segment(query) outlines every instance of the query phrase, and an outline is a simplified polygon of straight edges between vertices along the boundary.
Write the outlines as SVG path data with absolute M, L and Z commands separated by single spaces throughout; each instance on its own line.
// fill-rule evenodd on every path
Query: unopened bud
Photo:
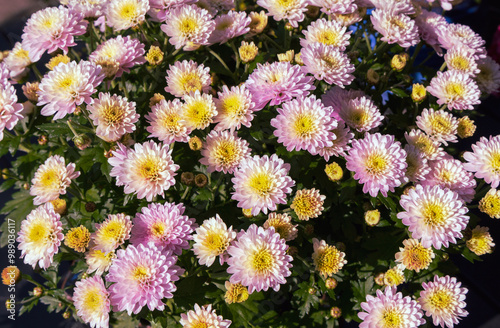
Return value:
M 290 22 L 286 22 L 285 25 L 285 29 L 288 31 L 293 31 L 294 28 Z
M 206 175 L 201 173 L 199 174 L 197 174 L 194 179 L 195 185 L 200 188 L 202 188 L 206 186 L 208 182 L 208 179 Z
M 28 190 L 30 189 L 30 185 L 28 183 L 24 183 L 23 185 L 23 189 Z
M 311 287 L 308 289 L 308 293 L 311 295 L 315 295 L 317 291 L 317 289 L 313 287 Z
M 411 97 L 413 101 L 413 102 L 418 103 L 422 102 L 426 97 L 426 88 L 421 84 L 413 84 L 412 89 Z
M 58 198 L 49 202 L 53 205 L 54 211 L 60 215 L 64 215 L 66 213 L 67 205 L 65 200 L 63 199 Z
M 189 139 L 188 143 L 191 150 L 196 151 L 200 150 L 202 148 L 203 144 L 202 140 L 198 137 L 196 136 L 194 136 Z
M 73 139 L 73 141 L 75 145 L 78 149 L 83 150 L 87 148 L 92 142 L 92 140 L 85 134 L 80 134 L 82 135 L 75 136 Z
M 458 121 L 458 125 L 457 132 L 459 137 L 463 139 L 463 138 L 467 138 L 473 136 L 476 130 L 476 125 L 475 125 L 473 120 L 472 120 L 467 116 L 463 116 L 465 117 L 461 117 Z
M 376 210 L 369 210 L 365 212 L 364 217 L 365 221 L 367 225 L 372 227 L 377 225 L 380 221 L 380 214 L 379 210 L 375 209 Z
M 262 32 L 265 28 L 267 25 L 268 21 L 268 17 L 265 11 L 261 11 L 260 13 L 255 12 L 251 12 L 248 16 L 252 19 L 249 25 L 250 30 L 250 34 L 258 34 Z
M 38 141 L 39 145 L 46 145 L 48 141 L 48 136 L 46 135 L 42 135 L 38 137 Z
M 90 202 L 85 203 L 85 210 L 88 212 L 94 212 L 96 209 L 96 204 L 94 202 L 90 201 Z
M 406 53 L 402 53 L 400 54 L 394 55 L 392 59 L 391 60 L 391 68 L 396 71 L 402 71 L 406 65 L 407 62 L 409 58 L 409 55 Z
M 16 284 L 17 283 L 21 280 L 21 271 L 16 267 L 18 266 L 8 266 L 3 269 L 1 273 L 2 283 L 7 286 Z
M 242 212 L 245 217 L 249 218 L 253 217 L 252 212 L 252 208 L 248 209 L 242 209 Z
M 43 292 L 43 289 L 40 287 L 35 287 L 33 290 L 33 294 L 35 297 L 39 297 L 42 296 Z
M 380 286 L 384 286 L 384 281 L 385 273 L 381 272 L 383 273 L 380 273 L 376 276 L 374 278 L 375 283 Z
M 331 290 L 336 288 L 338 284 L 337 280 L 335 278 L 331 277 L 328 277 L 325 282 L 326 288 L 330 289 Z
M 290 50 L 285 53 L 281 53 L 277 55 L 280 62 L 292 62 L 294 58 L 294 50 Z
M 191 186 L 194 182 L 195 177 L 194 174 L 191 172 L 183 172 L 181 175 L 181 183 L 186 184 L 184 185 Z
M 69 311 L 65 311 L 62 316 L 63 316 L 64 319 L 69 319 L 71 315 L 71 312 Z
M 78 116 L 82 115 L 81 114 L 81 108 L 80 106 L 76 106 L 75 111 L 74 110 L 73 115 Z
M 33 83 L 27 82 L 26 84 L 22 86 L 23 93 L 26 97 L 29 100 L 35 103 L 39 102 L 38 101 L 38 93 L 37 93 L 39 90 L 39 82 L 35 82 Z
M 307 11 L 305 13 L 307 16 L 314 19 L 315 18 L 319 15 L 320 9 L 320 8 L 316 6 L 308 5 L 307 7 Z
M 342 179 L 343 175 L 343 171 L 339 164 L 335 162 L 326 165 L 325 168 L 325 172 L 330 181 L 336 182 Z
M 244 41 L 242 41 L 241 45 L 238 50 L 241 60 L 243 63 L 247 63 L 253 61 L 257 55 L 258 53 L 258 47 L 252 42 L 248 43 Z
M 378 73 L 374 70 L 370 68 L 371 69 L 368 69 L 366 76 L 367 79 L 370 84 L 375 85 L 380 81 L 380 77 Z
M 297 64 L 302 66 L 303 64 L 304 66 L 304 63 L 301 57 L 301 53 L 299 51 L 299 53 L 295 55 L 294 59 L 296 63 Z
M 163 61 L 164 53 L 158 46 L 151 46 L 146 55 L 145 58 L 148 63 L 155 66 L 160 64 Z
M 2 175 L 1 175 L 4 180 L 7 180 L 8 179 L 9 169 L 5 168 L 2 171 Z
M 342 313 L 340 308 L 338 307 L 332 307 L 330 310 L 330 314 L 332 317 L 332 318 L 336 319 L 340 318 Z
M 159 93 L 155 93 L 150 99 L 149 103 L 149 107 L 152 107 L 161 102 L 161 100 L 164 100 L 165 98 L 164 96 Z

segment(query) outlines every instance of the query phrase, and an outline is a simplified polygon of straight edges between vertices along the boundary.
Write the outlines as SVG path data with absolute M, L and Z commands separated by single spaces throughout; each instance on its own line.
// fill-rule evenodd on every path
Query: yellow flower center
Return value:
M 446 85 L 445 89 L 446 95 L 447 93 L 448 98 L 462 97 L 464 94 L 466 89 L 464 85 L 460 83 L 455 82 L 451 82 Z
M 202 82 L 199 75 L 195 72 L 191 72 L 184 75 L 179 79 L 179 83 L 182 87 L 183 90 L 186 94 L 191 92 L 198 91 L 196 90 L 201 91 L 202 89 Z
M 452 58 L 449 63 L 450 68 L 452 68 L 457 70 L 464 71 L 468 70 L 470 66 L 469 61 L 465 58 L 461 56 L 456 56 Z
M 427 268 L 432 260 L 432 253 L 433 253 L 431 249 L 424 248 L 420 243 L 411 247 L 404 251 L 403 259 L 403 263 L 407 269 L 419 271 L 419 270 Z
M 452 125 L 450 120 L 448 120 L 444 117 L 437 115 L 435 115 L 431 117 L 430 122 L 429 122 L 431 127 L 434 134 L 449 134 L 453 132 L 453 125 Z
M 295 2 L 295 0 L 278 0 L 275 2 L 277 2 L 276 4 L 281 7 L 285 9 L 287 9 L 293 6 Z
M 136 18 L 136 14 L 138 10 L 137 5 L 135 2 L 130 1 L 125 3 L 124 3 L 118 11 L 118 13 L 119 17 L 123 19 L 123 20 L 132 21 Z
M 132 276 L 134 280 L 139 282 L 141 283 L 145 282 L 149 279 L 150 275 L 150 269 L 142 265 L 138 265 L 133 271 Z
M 192 328 L 208 328 L 210 327 L 206 324 L 208 323 L 201 322 L 199 321 L 191 325 Z
M 54 16 L 50 15 L 45 17 L 44 17 L 41 22 L 41 26 L 47 29 L 51 29 L 54 25 L 55 21 Z
M 157 159 L 152 157 L 147 157 L 138 165 L 139 174 L 145 179 L 153 182 L 159 180 L 161 177 L 161 168 L 159 164 Z
M 212 252 L 216 254 L 222 254 L 225 250 L 227 248 L 227 244 L 226 239 L 220 232 L 215 231 L 212 231 L 208 232 L 202 244 Z
M 491 155 L 491 158 L 490 163 L 492 170 L 492 172 L 495 174 L 499 174 L 500 172 L 500 152 L 496 152 Z
M 75 77 L 71 75 L 67 75 L 61 79 L 58 83 L 58 87 L 59 89 L 63 89 L 64 91 L 68 91 L 68 90 L 76 81 Z
M 194 18 L 188 17 L 186 18 L 185 18 L 179 22 L 178 28 L 181 34 L 185 36 L 189 36 L 196 32 L 198 28 L 198 23 Z
M 118 125 L 122 123 L 125 117 L 125 111 L 121 108 L 119 106 L 113 105 L 107 105 L 109 106 L 105 106 L 102 112 L 102 116 L 107 125 L 110 126 Z
M 370 174 L 373 175 L 378 175 L 382 174 L 387 171 L 388 167 L 388 163 L 386 159 L 384 157 L 380 155 L 375 153 L 370 155 L 365 162 L 366 171 Z
M 322 276 L 327 277 L 338 272 L 343 265 L 343 262 L 341 262 L 341 252 L 337 248 L 333 246 L 328 245 L 318 252 L 316 256 L 313 254 L 314 263 L 316 264 L 316 269 Z
M 215 150 L 215 156 L 217 163 L 224 165 L 229 165 L 234 164 L 238 160 L 240 152 L 238 147 L 232 142 L 228 141 L 224 141 L 219 144 Z
M 324 55 L 320 58 L 322 62 L 322 63 L 330 69 L 335 69 L 339 67 L 339 60 L 336 58 L 332 56 L 328 55 Z
M 51 188 L 49 189 L 57 188 L 59 187 L 60 181 L 59 175 L 57 171 L 58 170 L 51 169 L 47 169 L 49 170 L 44 171 L 41 176 L 39 180 L 40 185 L 45 188 Z
M 252 176 L 249 180 L 248 184 L 251 189 L 260 196 L 267 196 L 274 188 L 274 181 L 268 173 L 262 172 L 261 173 L 257 173 Z
M 222 103 L 222 109 L 224 113 L 228 116 L 233 117 L 240 117 L 244 116 L 245 112 L 243 105 L 243 103 L 238 95 L 235 94 L 225 97 Z
M 62 63 L 66 64 L 70 62 L 70 58 L 68 56 L 59 54 L 59 55 L 52 57 L 46 65 L 47 68 L 51 70 L 52 70 L 61 63 Z
M 496 193 L 494 194 L 487 193 L 480 201 L 479 204 L 479 209 L 484 213 L 485 213 L 491 217 L 500 218 L 500 197 Z
M 309 216 L 314 213 L 316 203 L 313 198 L 306 194 L 302 194 L 294 198 L 293 204 L 293 208 L 297 215 L 302 216 Z
M 42 222 L 36 222 L 31 225 L 28 233 L 27 234 L 28 240 L 33 243 L 38 244 L 44 243 L 50 236 L 50 232 L 49 228 L 45 226 Z
M 388 286 L 396 286 L 402 284 L 404 281 L 404 275 L 399 272 L 398 270 L 394 269 L 390 269 L 385 273 L 384 278 L 384 284 Z
M 340 37 L 339 33 L 337 33 L 331 30 L 323 30 L 325 31 L 321 31 L 317 37 L 318 42 L 328 45 L 332 45 L 337 46 L 339 42 L 340 38 Z
M 310 138 L 313 133 L 317 130 L 317 124 L 312 115 L 308 114 L 301 114 L 297 116 L 295 121 L 293 125 L 293 128 L 296 136 L 298 136 L 301 138 Z
M 381 323 L 383 323 L 383 328 L 398 328 L 402 327 L 404 322 L 402 313 L 394 309 L 387 309 L 383 314 L 382 318 Z
M 370 115 L 362 108 L 353 108 L 353 110 L 350 114 L 348 118 L 352 126 L 357 127 L 361 127 L 359 128 L 366 126 L 370 117 Z
M 172 132 L 176 131 L 179 127 L 179 122 L 181 119 L 180 115 L 175 112 L 171 112 L 163 116 L 162 120 L 161 121 L 161 125 L 169 131 Z
M 124 229 L 124 228 L 121 222 L 114 220 L 108 222 L 105 226 L 101 226 L 100 233 L 100 234 L 105 240 L 114 241 L 119 240 L 122 236 Z
M 394 17 L 390 19 L 389 22 L 392 26 L 396 26 L 400 28 L 401 29 L 406 29 L 406 26 L 404 22 L 398 17 Z
M 427 156 L 431 156 L 435 153 L 437 149 L 430 139 L 430 138 L 424 135 L 420 135 L 415 142 L 415 147 Z
M 448 183 L 452 183 L 450 182 L 456 181 L 454 174 L 452 172 L 445 170 L 440 172 L 439 173 L 439 179 L 443 182 Z
M 422 214 L 424 218 L 424 222 L 426 225 L 434 228 L 435 227 L 441 226 L 445 224 L 447 219 L 447 212 L 441 204 L 429 203 L 425 205 L 423 209 Z
M 185 118 L 188 123 L 196 129 L 202 129 L 209 125 L 212 121 L 212 117 L 211 112 L 209 105 L 203 100 L 198 100 L 186 105 L 184 112 Z
M 166 231 L 166 224 L 163 222 L 156 222 L 151 226 L 150 230 L 151 234 L 152 235 L 156 238 L 162 238 L 164 235 Z
M 270 250 L 266 249 L 260 249 L 255 253 L 251 259 L 252 268 L 259 274 L 267 274 L 273 268 L 274 264 L 274 258 Z
M 430 306 L 435 310 L 441 311 L 446 310 L 450 308 L 450 305 L 452 305 L 453 297 L 450 292 L 443 290 L 439 290 L 432 293 L 432 294 L 429 299 Z
M 104 301 L 102 295 L 99 290 L 100 289 L 95 288 L 91 288 L 93 289 L 88 290 L 83 298 L 83 310 L 84 308 L 87 313 L 99 313 Z

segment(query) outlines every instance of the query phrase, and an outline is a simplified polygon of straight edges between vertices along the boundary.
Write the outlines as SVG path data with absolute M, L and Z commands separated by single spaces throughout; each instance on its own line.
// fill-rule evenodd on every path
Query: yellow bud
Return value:
M 299 52 L 300 53 L 296 54 L 294 60 L 295 58 L 295 61 L 297 64 L 302 66 L 303 64 L 304 66 L 304 63 L 301 57 L 301 53 Z
M 195 136 L 194 136 L 189 139 L 188 143 L 191 150 L 196 151 L 200 150 L 203 146 L 203 142 L 202 141 L 199 137 Z
M 268 20 L 268 16 L 267 16 L 265 11 L 261 11 L 260 13 L 252 12 L 248 15 L 251 19 L 250 26 L 249 24 L 250 30 L 250 34 L 258 34 L 262 32 L 265 28 L 267 26 Z
M 50 202 L 53 206 L 54 208 L 54 211 L 60 215 L 61 215 L 65 214 L 67 206 L 66 203 L 67 202 L 63 199 L 58 198 Z
M 339 164 L 335 162 L 333 162 L 331 163 L 326 165 L 325 168 L 325 172 L 330 180 L 334 182 L 336 182 L 342 179 L 343 175 L 343 171 Z
M 466 116 L 463 116 L 465 117 L 461 117 L 458 121 L 458 124 L 457 133 L 460 138 L 467 138 L 473 136 L 476 130 L 476 125 L 475 125 L 473 120 Z
M 238 50 L 241 60 L 243 63 L 247 63 L 253 61 L 257 55 L 258 53 L 258 47 L 253 43 L 255 42 L 250 42 L 250 44 L 244 41 L 242 41 L 241 45 Z
M 160 64 L 163 60 L 164 54 L 160 48 L 156 46 L 151 46 L 147 53 L 145 58 L 148 63 L 155 66 Z
M 369 83 L 375 85 L 379 82 L 380 78 L 379 74 L 374 70 L 370 68 L 367 72 L 366 77 Z
M 66 64 L 70 62 L 70 58 L 66 55 L 59 54 L 56 56 L 51 58 L 49 62 L 46 65 L 46 66 L 49 70 L 53 70 L 55 67 L 61 63 L 62 63 Z
M 374 226 L 376 226 L 380 221 L 380 213 L 379 211 L 375 209 L 376 210 L 369 210 L 365 212 L 364 217 L 366 224 L 373 227 Z
M 152 107 L 157 104 L 161 102 L 161 100 L 164 100 L 165 98 L 164 96 L 158 93 L 155 93 L 153 97 L 151 97 L 149 103 L 149 107 Z
M 412 100 L 416 103 L 420 103 L 421 102 L 425 99 L 426 95 L 426 88 L 421 84 L 420 84 L 416 83 L 418 84 L 413 84 L 412 88 L 412 92 L 411 96 Z
M 409 55 L 406 53 L 402 53 L 400 54 L 394 55 L 391 61 L 391 68 L 396 71 L 402 71 L 406 65 L 407 62 L 409 58 Z
M 277 55 L 280 62 L 292 62 L 294 58 L 294 50 L 290 50 L 285 53 L 282 53 Z

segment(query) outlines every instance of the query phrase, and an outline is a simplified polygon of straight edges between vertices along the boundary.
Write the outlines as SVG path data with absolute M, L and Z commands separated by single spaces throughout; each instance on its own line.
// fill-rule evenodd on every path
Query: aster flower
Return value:
M 443 157 L 445 154 L 444 150 L 441 148 L 439 142 L 433 139 L 420 130 L 412 129 L 409 133 L 405 132 L 405 138 L 409 145 L 413 146 L 428 160 L 437 160 Z
M 247 288 L 239 283 L 233 284 L 231 282 L 227 281 L 225 283 L 226 292 L 224 297 L 227 304 L 237 303 L 241 303 L 247 300 L 249 295 L 248 290 Z
M 227 12 L 235 9 L 235 1 L 233 0 L 198 0 L 196 3 L 197 6 L 204 9 L 208 11 L 211 16 L 215 16 L 217 14 L 221 12 Z
M 38 11 L 33 14 L 27 22 L 23 30 L 22 39 L 22 48 L 28 51 L 31 57 L 32 62 L 37 62 L 46 50 L 50 54 L 58 49 L 63 50 L 66 55 L 68 48 L 77 45 L 74 41 L 74 36 L 83 35 L 86 31 L 87 25 L 87 21 L 83 20 L 83 14 L 71 10 L 63 6 L 57 7 L 49 7 Z
M 25 72 L 27 66 L 28 66 L 32 63 L 34 59 L 30 55 L 29 51 L 25 50 L 20 42 L 16 42 L 15 46 L 3 60 L 3 61 L 10 72 L 10 77 L 14 79 L 20 75 Z
M 184 5 L 189 5 L 197 2 L 197 0 L 150 0 L 150 5 L 152 10 L 148 13 L 159 22 L 163 22 L 167 20 L 167 17 L 170 11 L 174 8 L 180 7 Z
M 212 44 L 218 43 L 222 44 L 238 36 L 248 33 L 250 29 L 251 18 L 244 12 L 229 11 L 227 14 L 218 15 L 215 19 L 215 27 L 212 33 L 209 38 L 208 42 Z
M 273 227 L 275 232 L 279 233 L 281 238 L 287 240 L 285 241 L 290 241 L 296 238 L 298 234 L 297 225 L 293 225 L 291 222 L 291 218 L 287 213 L 280 214 L 273 212 L 268 214 L 268 218 L 264 223 L 263 227 L 266 229 Z
M 21 258 L 24 258 L 24 263 L 31 265 L 34 269 L 37 264 L 43 269 L 47 269 L 51 264 L 53 260 L 53 256 L 58 253 L 59 247 L 64 237 L 62 230 L 62 225 L 59 214 L 55 213 L 52 204 L 46 203 L 36 208 L 29 213 L 25 220 L 21 221 L 21 227 L 16 240 L 19 243 L 18 248 L 21 252 Z
M 465 215 L 468 211 L 462 200 L 460 200 L 458 194 L 446 188 L 439 186 L 425 186 L 417 185 L 415 189 L 409 190 L 408 194 L 401 196 L 400 203 L 404 211 L 397 214 L 397 217 L 402 220 L 402 223 L 407 226 L 414 239 L 419 239 L 424 247 L 429 248 L 431 245 L 438 250 L 443 246 L 448 247 L 449 243 L 456 243 L 456 238 L 463 238 L 462 231 L 468 225 L 469 217 Z
M 189 240 L 192 239 L 191 234 L 196 227 L 195 220 L 184 215 L 185 208 L 183 204 L 167 203 L 161 204 L 157 203 L 153 203 L 145 207 L 141 208 L 141 212 L 136 214 L 133 222 L 131 242 L 133 245 L 146 244 L 153 242 L 157 247 L 163 251 L 172 251 L 175 255 L 180 255 L 183 249 L 189 249 Z
M 428 161 L 425 157 L 423 153 L 418 150 L 415 146 L 408 144 L 404 148 L 407 155 L 406 160 L 408 165 L 405 174 L 409 181 L 414 182 L 420 181 L 426 178 L 425 177 L 431 170 L 429 166 Z
M 205 93 L 210 91 L 210 85 L 212 81 L 210 75 L 210 67 L 205 68 L 203 64 L 198 65 L 197 63 L 191 60 L 185 60 L 183 61 L 176 61 L 174 65 L 170 65 L 167 71 L 166 82 L 167 80 L 167 87 L 165 87 L 165 91 L 177 97 L 182 97 L 185 95 L 191 94 L 196 91 Z
M 414 270 L 416 272 L 427 269 L 435 256 L 432 248 L 427 248 L 422 245 L 418 240 L 414 239 L 407 239 L 402 242 L 404 247 L 400 247 L 398 252 L 395 255 L 396 262 L 402 263 L 406 269 L 410 270 Z
M 215 104 L 213 100 L 212 95 L 206 94 L 202 94 L 198 91 L 195 91 L 194 93 L 184 96 L 185 103 L 183 104 L 182 113 L 182 118 L 187 128 L 192 130 L 199 129 L 204 129 L 210 125 L 213 121 L 214 117 L 218 114 Z
M 229 89 L 225 84 L 222 88 L 222 92 L 218 92 L 218 98 L 214 99 L 218 114 L 214 118 L 214 122 L 218 123 L 214 129 L 218 131 L 228 129 L 232 132 L 239 129 L 243 125 L 247 127 L 251 127 L 251 122 L 254 117 L 254 112 L 258 110 L 255 106 L 255 104 L 252 100 L 252 96 L 250 92 L 246 87 L 245 84 L 238 86 L 233 86 Z
M 106 6 L 106 10 L 105 14 L 106 18 L 106 23 L 116 31 L 125 30 L 138 25 L 145 20 L 145 16 L 150 7 L 148 0 L 110 0 Z
M 287 20 L 294 27 L 298 27 L 298 23 L 303 21 L 305 17 L 304 14 L 307 10 L 308 1 L 304 0 L 292 0 L 288 1 L 270 0 L 257 0 L 257 4 L 267 10 L 270 16 L 274 16 L 273 17 L 275 21 Z
M 386 287 L 385 291 L 379 290 L 376 291 L 376 297 L 369 295 L 366 296 L 366 301 L 360 304 L 363 311 L 358 313 L 358 317 L 363 321 L 359 327 L 362 328 L 381 328 L 404 327 L 416 327 L 425 324 L 421 307 L 415 300 L 408 296 L 403 297 L 402 293 L 397 291 L 396 286 L 391 287 Z
M 201 151 L 202 158 L 200 159 L 200 163 L 208 166 L 206 171 L 210 173 L 215 171 L 227 173 L 233 173 L 244 158 L 250 156 L 250 150 L 248 147 L 249 143 L 245 140 L 237 137 L 236 133 L 232 133 L 227 131 L 212 131 L 207 136 Z
M 415 14 L 415 9 L 413 4 L 411 0 L 369 0 L 377 9 L 381 9 L 386 11 L 390 11 L 396 14 L 403 14 L 410 15 Z
M 333 145 L 330 147 L 324 147 L 318 150 L 318 154 L 323 157 L 325 161 L 329 161 L 330 157 L 333 156 L 339 157 L 340 156 L 345 157 L 347 152 L 350 148 L 349 144 L 354 137 L 354 134 L 351 132 L 349 127 L 347 127 L 343 121 L 338 121 L 337 128 L 333 128 L 330 132 L 334 133 L 336 138 L 332 140 Z
M 448 50 L 444 57 L 448 70 L 456 70 L 468 74 L 473 77 L 477 75 L 480 71 L 477 67 L 476 61 L 474 57 L 474 53 L 471 49 L 466 47 L 462 45 L 457 45 Z
M 370 18 L 375 30 L 382 34 L 381 40 L 391 44 L 396 43 L 404 48 L 408 48 L 419 43 L 420 39 L 419 38 L 418 29 L 414 21 L 404 14 L 395 14 L 394 12 L 377 9 L 372 12 Z
M 458 142 L 457 138 L 458 120 L 450 113 L 446 112 L 442 110 L 437 110 L 424 108 L 421 113 L 416 119 L 416 123 L 418 127 L 435 140 L 444 144 L 447 145 L 447 142 Z
M 193 237 L 194 242 L 193 251 L 197 257 L 200 265 L 205 265 L 210 267 L 213 263 L 218 255 L 221 266 L 228 258 L 227 249 L 232 241 L 236 238 L 237 233 L 232 230 L 232 226 L 228 228 L 222 219 L 221 219 L 217 213 L 216 216 L 204 221 L 202 225 L 196 229 L 196 233 Z
M 166 144 L 170 144 L 175 141 L 182 142 L 188 142 L 191 129 L 188 129 L 182 118 L 182 113 L 183 105 L 179 99 L 175 99 L 172 101 L 167 101 L 162 98 L 159 103 L 153 106 L 151 112 L 145 116 L 149 124 L 149 126 L 145 129 L 152 134 L 148 137 L 155 137 Z
M 271 64 L 267 63 L 265 65 L 257 64 L 257 68 L 250 74 L 246 82 L 246 86 L 251 93 L 257 108 L 262 109 L 271 99 L 270 106 L 278 105 L 295 97 L 300 96 L 307 96 L 311 90 L 316 89 L 313 85 L 313 77 L 306 76 L 299 65 L 292 65 L 288 62 L 275 62 Z
M 194 310 L 190 310 L 186 313 L 182 313 L 179 323 L 185 328 L 209 327 L 214 328 L 226 328 L 230 326 L 232 322 L 229 320 L 225 319 L 221 316 L 216 314 L 215 309 L 213 309 L 211 304 L 201 307 L 197 304 L 194 305 Z
M 479 256 L 494 252 L 492 248 L 495 246 L 495 245 L 491 236 L 489 232 L 489 228 L 487 227 L 476 226 L 471 232 L 469 237 L 466 242 L 467 248 L 474 253 Z
M 461 283 L 457 281 L 455 277 L 446 276 L 442 277 L 435 275 L 434 280 L 427 283 L 421 283 L 424 290 L 420 292 L 420 297 L 418 298 L 418 302 L 421 306 L 426 316 L 431 317 L 434 325 L 437 326 L 452 328 L 454 325 L 459 323 L 459 318 L 468 316 L 468 312 L 464 309 L 466 305 L 465 300 L 466 296 L 464 295 L 469 291 L 465 288 L 461 287 Z
M 231 274 L 230 283 L 240 283 L 244 286 L 247 286 L 250 294 L 255 291 L 268 290 L 270 286 L 277 292 L 282 284 L 286 283 L 286 277 L 291 276 L 292 257 L 285 254 L 288 247 L 285 242 L 273 228 L 265 229 L 253 224 L 247 230 L 239 233 L 236 240 L 230 245 L 227 251 L 230 257 L 227 261 L 229 265 L 227 272 Z
M 86 18 L 89 17 L 97 18 L 103 16 L 105 8 L 108 2 L 107 0 L 67 0 L 67 5 L 72 11 L 82 13 Z
M 308 221 L 309 219 L 318 217 L 324 209 L 323 204 L 326 196 L 320 194 L 320 191 L 314 188 L 310 189 L 304 189 L 298 190 L 290 207 L 298 216 L 299 220 L 303 220 Z
M 121 249 L 117 251 L 117 258 L 113 261 L 106 279 L 109 282 L 114 283 L 109 288 L 111 305 L 119 311 L 126 310 L 129 315 L 139 313 L 144 306 L 147 306 L 150 311 L 156 310 L 163 311 L 165 307 L 162 299 L 174 297 L 172 293 L 176 291 L 175 281 L 179 280 L 179 276 L 185 271 L 176 265 L 177 257 L 172 255 L 170 251 L 165 252 L 158 248 L 151 242 L 146 245 L 142 244 L 137 246 L 129 245 L 125 250 Z
M 479 88 L 483 93 L 490 94 L 497 92 L 500 87 L 500 65 L 494 60 L 488 56 L 487 57 L 478 61 L 478 68 L 480 71 L 478 75 L 475 78 Z
M 384 118 L 377 107 L 371 99 L 365 96 L 361 96 L 350 100 L 344 99 L 338 112 L 341 119 L 351 128 L 359 132 L 367 132 L 379 126 Z
M 101 83 L 105 75 L 101 73 L 101 67 L 86 61 L 80 61 L 78 64 L 74 61 L 67 64 L 61 63 L 43 77 L 39 86 L 40 91 L 38 93 L 39 97 L 38 106 L 45 105 L 41 111 L 41 115 L 48 116 L 55 114 L 53 118 L 55 120 L 63 117 L 74 112 L 76 107 L 84 103 L 90 104 L 94 100 L 90 97 L 97 91 L 96 87 Z
M 438 98 L 437 103 L 440 105 L 447 104 L 450 110 L 454 109 L 461 110 L 468 109 L 472 110 L 474 105 L 480 104 L 479 96 L 480 98 L 480 92 L 477 85 L 471 77 L 467 74 L 462 73 L 458 71 L 447 71 L 443 73 L 438 71 L 436 77 L 432 78 L 430 85 L 426 88 L 428 92 Z
M 109 294 L 105 287 L 103 279 L 99 276 L 93 276 L 76 282 L 73 297 L 73 301 L 78 315 L 84 322 L 89 324 L 93 328 L 105 328 L 109 327 L 109 317 L 110 307 Z
M 312 256 L 316 271 L 318 271 L 321 276 L 325 278 L 329 277 L 338 272 L 348 262 L 344 259 L 345 253 L 340 251 L 334 246 L 328 245 L 324 239 L 320 241 L 316 238 L 312 238 L 313 244 L 314 252 Z
M 500 219 L 500 190 L 490 189 L 486 194 L 479 202 L 479 210 L 492 218 Z
M 446 28 L 447 23 L 445 17 L 435 12 L 426 10 L 421 8 L 421 13 L 415 18 L 415 22 L 418 28 L 418 31 L 423 41 L 432 46 L 433 46 L 438 53 L 441 53 L 441 48 L 437 47 L 438 43 L 439 44 L 437 31 L 442 28 Z
M 262 157 L 258 156 L 250 157 L 244 159 L 234 174 L 234 178 L 231 179 L 234 185 L 235 192 L 232 193 L 232 199 L 238 201 L 237 207 L 248 209 L 252 209 L 251 214 L 256 215 L 262 210 L 266 215 L 268 209 L 272 211 L 276 210 L 276 204 L 286 204 L 286 195 L 292 191 L 291 187 L 296 184 L 288 175 L 290 168 L 290 164 L 286 163 L 275 154 L 272 154 L 270 158 L 266 155 Z
M 72 228 L 65 234 L 64 244 L 69 247 L 76 251 L 81 253 L 85 252 L 90 240 L 90 232 L 85 226 L 81 225 L 78 227 Z
M 352 32 L 350 31 L 347 32 L 347 28 L 337 21 L 333 20 L 329 21 L 323 18 L 313 21 L 309 26 L 308 24 L 307 30 L 302 31 L 305 37 L 304 39 L 300 39 L 300 44 L 303 48 L 312 43 L 318 42 L 326 45 L 333 46 L 337 48 L 343 52 L 349 44 L 349 40 Z
M 35 173 L 29 195 L 36 196 L 33 201 L 34 205 L 38 205 L 57 199 L 59 195 L 66 194 L 66 188 L 71 184 L 71 180 L 76 178 L 80 175 L 79 171 L 75 172 L 75 164 L 73 163 L 66 165 L 64 158 L 58 155 L 55 155 L 50 157 L 39 167 Z
M 352 148 L 348 151 L 346 167 L 351 171 L 355 173 L 354 178 L 363 184 L 363 193 L 369 193 L 372 197 L 376 197 L 379 191 L 386 197 L 388 191 L 394 192 L 394 188 L 399 186 L 404 182 L 405 172 L 407 166 L 406 159 L 406 154 L 397 140 L 396 142 L 393 135 L 382 135 L 378 133 L 372 134 L 366 133 L 364 139 L 352 140 Z
M 105 253 L 112 252 L 130 238 L 130 233 L 132 226 L 132 222 L 129 216 L 122 213 L 117 214 L 109 214 L 106 220 L 101 224 L 96 224 L 95 229 L 96 230 L 91 236 L 92 239 L 95 245 L 95 249 L 99 250 Z
M 111 265 L 113 260 L 116 256 L 115 252 L 113 251 L 106 253 L 101 251 L 96 248 L 91 240 L 91 245 L 89 251 L 85 255 L 85 261 L 88 266 L 87 273 L 89 274 L 95 271 L 95 275 L 99 276 L 108 271 Z
M 349 14 L 355 11 L 357 7 L 355 0 L 309 0 L 309 4 L 321 8 L 321 11 L 328 15 L 337 14 Z
M 208 44 L 208 38 L 215 28 L 215 24 L 207 10 L 199 8 L 195 5 L 183 5 L 171 10 L 166 20 L 166 24 L 161 25 L 161 30 L 168 35 L 170 43 L 177 49 L 183 48 L 184 51 L 196 50 L 199 46 Z
M 18 121 L 23 118 L 22 112 L 23 110 L 23 105 L 16 102 L 18 101 L 15 88 L 8 82 L 6 81 L 3 83 L 0 82 L 0 141 L 3 139 L 4 133 L 3 134 L 4 129 L 12 130 Z
M 383 281 L 385 286 L 397 286 L 405 282 L 404 271 L 405 267 L 403 264 L 399 264 L 387 270 L 384 274 L 384 276 Z
M 486 58 L 486 51 L 484 47 L 485 41 L 467 25 L 457 24 L 448 24 L 443 26 L 436 31 L 438 36 L 438 40 L 441 46 L 446 49 L 450 49 L 456 46 L 462 45 L 471 49 L 474 53 L 477 58 Z
M 492 137 L 491 135 L 488 140 L 483 136 L 476 144 L 472 145 L 472 152 L 464 152 L 463 158 L 468 162 L 464 164 L 464 168 L 470 172 L 474 172 L 476 178 L 482 178 L 485 182 L 490 184 L 492 188 L 497 188 L 500 183 L 500 135 Z

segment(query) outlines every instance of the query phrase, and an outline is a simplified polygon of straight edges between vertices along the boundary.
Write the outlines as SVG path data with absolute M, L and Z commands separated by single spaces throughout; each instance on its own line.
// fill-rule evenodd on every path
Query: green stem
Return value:
M 38 69 L 36 65 L 36 63 L 35 63 L 31 64 L 31 66 L 32 70 L 36 73 L 35 74 L 38 78 L 40 81 L 43 77 L 43 76 Z
M 367 33 L 365 31 L 364 33 L 364 37 L 369 55 L 370 55 L 375 51 L 372 51 L 371 46 L 371 44 Z
M 237 79 L 235 75 L 229 68 L 222 58 L 216 53 L 211 49 L 208 46 L 207 48 L 210 54 L 216 58 L 223 66 L 228 72 L 235 82 L 237 82 Z
M 238 70 L 240 66 L 240 58 L 238 50 L 235 45 L 232 39 L 229 43 L 229 44 L 233 50 L 234 54 L 235 54 L 236 62 L 236 70 Z
M 280 52 L 284 52 L 284 49 L 277 43 L 268 36 L 265 34 L 261 34 L 261 37 L 265 38 L 265 39 L 273 44 Z
M 71 119 L 68 119 L 67 122 L 67 124 L 70 129 L 74 135 L 76 137 L 80 136 L 79 135 L 73 127 L 71 123 Z
M 443 72 L 447 65 L 445 61 L 441 66 L 439 70 L 441 72 Z

